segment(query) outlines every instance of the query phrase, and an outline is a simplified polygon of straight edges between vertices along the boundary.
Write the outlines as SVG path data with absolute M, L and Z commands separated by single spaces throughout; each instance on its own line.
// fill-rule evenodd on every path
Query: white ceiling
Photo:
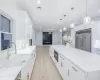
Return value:
M 83 20 L 84 16 L 85 18 L 86 12 L 86 0 L 40 0 L 40 4 L 37 3 L 38 0 L 16 0 L 19 2 L 17 2 L 20 6 L 22 8 L 26 10 L 31 18 L 34 24 L 34 29 L 39 30 L 47 31 L 48 30 L 59 30 L 61 28 L 65 27 L 69 27 L 70 24 L 74 22 L 76 24 L 80 24 Z M 88 0 L 88 14 L 92 19 L 96 17 L 100 16 L 100 11 L 99 13 L 100 7 L 100 0 Z M 40 10 L 37 9 L 37 7 L 42 7 L 42 9 Z M 74 7 L 74 10 L 71 10 L 72 7 Z M 63 16 L 66 15 L 66 17 Z M 60 20 L 61 19 L 63 20 Z

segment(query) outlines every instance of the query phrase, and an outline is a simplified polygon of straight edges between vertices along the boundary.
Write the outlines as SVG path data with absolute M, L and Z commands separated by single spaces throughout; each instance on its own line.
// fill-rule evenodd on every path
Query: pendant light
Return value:
M 61 32 L 62 32 L 62 29 L 58 30 Z
M 89 24 L 91 21 L 91 19 L 88 15 L 88 0 L 86 0 L 86 16 L 83 21 L 84 24 Z
M 73 29 L 75 28 L 75 23 L 71 23 L 73 24 L 70 24 L 70 28 Z

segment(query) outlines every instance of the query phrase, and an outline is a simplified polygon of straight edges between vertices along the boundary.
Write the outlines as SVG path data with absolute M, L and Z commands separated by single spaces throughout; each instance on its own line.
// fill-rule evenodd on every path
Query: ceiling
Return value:
M 33 22 L 34 29 L 37 30 L 47 31 L 50 30 L 48 31 L 58 30 L 64 27 L 70 27 L 68 26 L 72 23 L 78 24 L 82 23 L 83 19 L 86 15 L 86 0 L 17 0 L 18 5 L 23 9 L 25 9 L 28 13 Z M 87 10 L 88 16 L 90 16 L 93 20 L 96 17 L 100 16 L 100 0 L 88 0 L 87 3 Z M 37 7 L 41 7 L 41 9 L 37 9 Z M 38 1 L 40 1 L 40 4 L 38 4 Z

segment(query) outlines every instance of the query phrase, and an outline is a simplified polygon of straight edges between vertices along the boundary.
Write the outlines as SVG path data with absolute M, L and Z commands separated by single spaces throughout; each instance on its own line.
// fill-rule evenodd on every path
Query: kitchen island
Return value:
M 61 75 L 64 80 L 100 80 L 100 55 L 99 55 L 92 53 L 91 53 L 77 49 L 69 47 L 67 47 L 63 45 L 54 45 L 50 47 L 50 55 L 53 61 Z

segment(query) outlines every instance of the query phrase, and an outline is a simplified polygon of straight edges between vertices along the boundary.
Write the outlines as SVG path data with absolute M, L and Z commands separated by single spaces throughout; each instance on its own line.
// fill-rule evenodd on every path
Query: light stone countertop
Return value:
M 4 59 L 0 61 L 0 80 L 15 80 L 17 76 L 21 70 L 25 65 L 30 57 L 31 55 L 33 50 L 34 51 L 35 48 L 36 48 L 36 46 L 28 47 L 17 52 L 17 54 L 12 56 L 11 59 L 8 61 L 8 60 Z M 20 61 L 20 60 L 24 60 L 25 59 L 27 61 L 19 65 L 15 64 L 15 61 L 17 63 L 18 60 Z M 24 57 L 22 58 L 21 55 L 24 55 Z M 3 64 L 4 62 L 5 64 Z M 19 57 L 17 58 L 17 57 Z M 19 58 L 19 59 L 18 59 Z
M 99 55 L 92 53 L 77 49 L 69 47 L 62 45 L 52 45 L 51 47 L 55 49 L 58 53 L 63 55 L 63 56 L 69 60 L 81 69 L 86 72 L 99 71 L 100 71 L 100 55 Z

